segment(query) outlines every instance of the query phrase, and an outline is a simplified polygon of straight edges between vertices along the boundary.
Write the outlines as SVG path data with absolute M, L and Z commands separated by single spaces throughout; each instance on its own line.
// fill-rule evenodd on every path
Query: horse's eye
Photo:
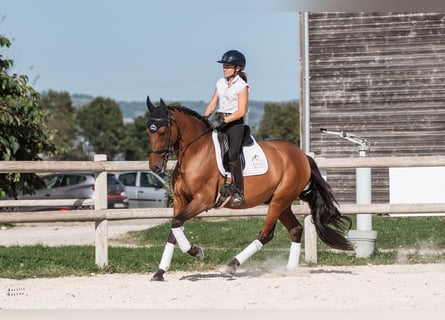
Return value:
M 158 132 L 158 135 L 162 137 L 163 136 L 165 136 L 167 132 L 167 128 L 164 126 L 163 126 L 159 128 L 157 132 Z

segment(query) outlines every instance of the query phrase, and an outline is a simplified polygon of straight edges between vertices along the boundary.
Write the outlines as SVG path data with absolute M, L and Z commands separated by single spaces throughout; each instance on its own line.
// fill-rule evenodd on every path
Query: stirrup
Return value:
M 243 196 L 241 192 L 235 190 L 232 196 L 232 200 L 231 205 L 234 206 L 239 206 L 243 205 L 245 201 Z
M 219 193 L 215 203 L 215 208 L 217 208 L 225 205 L 231 200 L 233 193 L 233 185 L 229 183 L 225 182 L 221 187 L 219 191 Z

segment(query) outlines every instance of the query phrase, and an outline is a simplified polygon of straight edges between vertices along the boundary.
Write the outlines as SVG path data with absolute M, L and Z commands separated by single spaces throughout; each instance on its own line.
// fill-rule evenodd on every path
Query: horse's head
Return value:
M 149 151 L 149 161 L 151 170 L 157 173 L 161 172 L 164 168 L 168 160 L 169 154 L 172 151 L 178 137 L 178 132 L 169 109 L 162 99 L 160 101 L 160 107 L 155 107 L 151 102 L 147 95 L 147 107 L 150 112 L 150 116 L 147 122 L 147 128 L 146 130 L 151 144 L 151 148 Z

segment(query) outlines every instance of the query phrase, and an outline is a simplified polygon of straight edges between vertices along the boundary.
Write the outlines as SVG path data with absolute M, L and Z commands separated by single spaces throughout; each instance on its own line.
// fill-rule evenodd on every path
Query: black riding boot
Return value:
M 240 159 L 237 160 L 233 162 L 229 162 L 229 167 L 232 178 L 232 184 L 234 188 L 234 191 L 232 196 L 232 200 L 231 204 L 234 206 L 239 206 L 244 204 L 244 183 L 243 179 L 242 168 Z

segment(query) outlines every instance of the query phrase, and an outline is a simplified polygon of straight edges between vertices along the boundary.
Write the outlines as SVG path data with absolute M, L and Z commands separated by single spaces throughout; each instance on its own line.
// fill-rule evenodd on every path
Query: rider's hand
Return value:
M 214 119 L 211 123 L 212 130 L 213 129 L 221 128 L 225 123 L 223 118 L 218 118 Z

